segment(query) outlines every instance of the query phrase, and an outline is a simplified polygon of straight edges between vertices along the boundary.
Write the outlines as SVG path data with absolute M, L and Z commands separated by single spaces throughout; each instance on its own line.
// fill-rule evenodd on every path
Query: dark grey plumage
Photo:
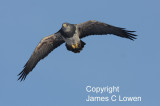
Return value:
M 79 53 L 83 48 L 86 43 L 80 39 L 90 35 L 103 35 L 112 34 L 116 35 L 120 37 L 127 38 L 131 40 L 134 40 L 137 35 L 136 35 L 132 33 L 136 31 L 130 31 L 126 30 L 123 28 L 117 27 L 104 23 L 97 21 L 91 20 L 80 24 L 73 24 L 65 23 L 63 24 L 61 29 L 56 33 L 46 37 L 42 39 L 38 45 L 35 49 L 33 53 L 25 65 L 23 70 L 17 75 L 21 76 L 17 79 L 20 80 L 25 80 L 26 77 L 33 69 L 40 60 L 44 58 L 52 51 L 63 43 L 64 43 L 65 41 L 67 50 L 71 51 L 75 53 Z
M 25 65 L 24 68 L 18 75 L 19 75 L 21 76 L 17 79 L 20 80 L 25 80 L 26 76 L 30 73 L 28 72 L 31 72 L 38 62 L 45 57 L 53 50 L 59 46 L 63 43 L 64 43 L 64 41 L 60 35 L 61 34 L 54 34 L 52 35 L 51 35 L 42 39 L 38 45 L 35 49 L 33 53 Z
M 116 27 L 108 24 L 92 20 L 91 21 L 83 22 L 85 23 L 77 24 L 77 25 L 80 29 L 81 35 L 80 33 L 80 38 L 81 38 L 91 35 L 101 35 L 112 34 L 116 35 L 120 37 L 128 38 L 128 39 L 132 40 L 137 39 L 134 37 L 138 35 L 133 34 L 131 33 L 136 31 L 129 31 L 125 30 L 125 28 Z

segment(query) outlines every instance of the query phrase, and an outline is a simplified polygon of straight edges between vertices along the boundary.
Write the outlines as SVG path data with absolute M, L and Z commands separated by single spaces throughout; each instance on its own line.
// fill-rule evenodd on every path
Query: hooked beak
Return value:
M 68 25 L 64 24 L 63 23 L 63 27 L 66 27 Z

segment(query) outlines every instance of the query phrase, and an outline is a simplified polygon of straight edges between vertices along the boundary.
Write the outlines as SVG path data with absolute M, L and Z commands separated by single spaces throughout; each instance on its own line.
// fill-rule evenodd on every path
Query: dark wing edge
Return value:
M 101 35 L 112 34 L 116 35 L 120 37 L 127 38 L 131 40 L 137 39 L 136 38 L 137 35 L 136 35 L 132 33 L 136 31 L 129 31 L 124 28 L 117 27 L 104 23 L 93 20 L 91 20 L 80 24 L 77 24 L 77 26 L 79 29 L 80 33 L 79 37 L 81 38 L 91 35 Z
M 53 34 L 42 39 L 38 45 L 35 49 L 31 56 L 25 65 L 23 70 L 18 74 L 18 76 L 21 76 L 17 79 L 21 81 L 25 80 L 26 77 L 33 69 L 39 61 L 47 56 L 48 56 L 48 54 L 63 43 L 64 43 L 64 41 L 60 33 L 55 33 L 57 34 Z

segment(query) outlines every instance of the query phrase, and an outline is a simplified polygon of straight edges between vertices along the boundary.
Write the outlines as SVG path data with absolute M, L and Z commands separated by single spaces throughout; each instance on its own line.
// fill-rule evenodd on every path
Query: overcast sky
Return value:
M 80 1 L 72 0 L 0 0 L 0 34 L 1 38 L 0 45 L 0 105 L 3 106 L 118 106 L 160 106 L 159 98 L 160 90 L 159 78 L 160 72 L 160 43 L 159 41 L 160 37 L 159 33 L 160 15 L 160 0 L 94 0 L 78 0 Z M 18 77 L 17 74 L 22 71 L 23 67 L 31 55 L 37 45 L 42 38 L 58 31 L 61 27 L 63 22 L 75 23 L 81 23 L 89 20 L 96 20 L 120 27 L 126 28 L 129 30 L 136 30 L 135 34 L 139 35 L 137 40 L 133 41 L 115 36 L 116 35 L 96 36 L 92 36 L 82 39 L 86 44 L 82 52 L 78 54 L 75 54 L 67 50 L 64 44 L 52 52 L 43 60 L 39 62 L 33 71 L 29 74 L 24 82 L 17 81 Z M 86 102 L 88 95 L 93 96 L 108 96 L 117 95 L 131 97 L 138 96 L 142 97 L 142 102 L 111 102 L 113 101 L 105 102 Z M 99 94 L 91 93 L 87 93 L 86 86 L 98 87 L 115 86 L 119 86 L 119 93 L 108 94 L 108 93 Z

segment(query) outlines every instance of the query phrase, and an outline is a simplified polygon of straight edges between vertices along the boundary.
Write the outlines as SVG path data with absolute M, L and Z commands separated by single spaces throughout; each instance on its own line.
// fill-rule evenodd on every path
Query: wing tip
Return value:
M 131 39 L 133 41 L 138 38 L 136 38 L 137 35 L 130 33 L 128 33 L 129 37 L 129 39 Z
M 20 76 L 19 77 L 17 80 L 17 81 L 20 80 L 20 82 L 25 80 L 27 75 L 26 71 L 25 73 L 26 68 L 25 68 L 16 76 Z
M 133 33 L 137 31 L 131 31 L 124 29 L 126 28 L 120 28 L 125 32 L 125 36 L 124 37 L 129 39 L 133 41 L 138 38 L 135 37 L 139 35 L 133 34 Z

